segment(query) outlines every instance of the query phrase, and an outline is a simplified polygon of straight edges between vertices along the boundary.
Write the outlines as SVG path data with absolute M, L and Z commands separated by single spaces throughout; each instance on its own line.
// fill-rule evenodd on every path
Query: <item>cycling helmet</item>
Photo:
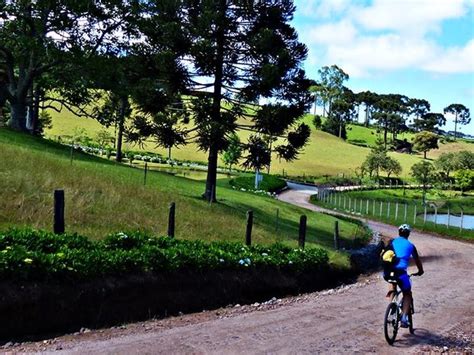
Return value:
M 409 236 L 411 231 L 411 227 L 407 224 L 403 224 L 399 226 L 399 232 L 400 236 L 407 237 Z

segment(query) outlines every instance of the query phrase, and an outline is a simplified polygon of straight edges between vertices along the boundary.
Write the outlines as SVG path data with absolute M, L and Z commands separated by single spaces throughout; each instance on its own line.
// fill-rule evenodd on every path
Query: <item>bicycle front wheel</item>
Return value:
M 393 345 L 398 331 L 399 323 L 399 312 L 398 307 L 396 303 L 393 302 L 388 305 L 385 313 L 384 324 L 384 332 L 385 338 L 389 345 Z

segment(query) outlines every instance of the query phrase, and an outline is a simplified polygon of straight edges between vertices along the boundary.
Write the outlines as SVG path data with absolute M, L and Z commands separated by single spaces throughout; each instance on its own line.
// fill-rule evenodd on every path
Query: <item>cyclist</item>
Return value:
M 416 248 L 408 239 L 411 231 L 409 224 L 402 224 L 399 228 L 399 236 L 392 241 L 393 249 L 398 261 L 394 266 L 391 272 L 385 271 L 384 275 L 384 279 L 390 283 L 390 287 L 386 297 L 391 297 L 393 292 L 396 292 L 396 284 L 398 284 L 403 293 L 403 304 L 401 322 L 401 327 L 407 328 L 409 326 L 408 315 L 412 301 L 411 283 L 407 271 L 409 265 L 409 261 L 412 255 L 419 271 L 415 275 L 421 276 L 424 272 L 423 267 Z

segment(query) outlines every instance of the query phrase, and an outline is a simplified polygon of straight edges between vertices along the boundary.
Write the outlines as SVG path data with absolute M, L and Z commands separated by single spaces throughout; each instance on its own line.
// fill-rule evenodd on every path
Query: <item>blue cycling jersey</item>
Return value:
M 403 237 L 399 236 L 398 238 L 394 239 L 392 243 L 395 254 L 399 259 L 399 261 L 395 267 L 397 269 L 401 269 L 406 271 L 409 265 L 409 260 L 412 255 L 415 248 L 413 244 L 407 239 Z

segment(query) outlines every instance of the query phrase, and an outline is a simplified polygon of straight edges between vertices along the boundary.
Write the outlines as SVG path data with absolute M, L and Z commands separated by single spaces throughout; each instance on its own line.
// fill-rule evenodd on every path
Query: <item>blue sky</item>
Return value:
M 297 9 L 293 23 L 298 31 L 300 38 L 310 49 L 305 65 L 309 78 L 318 79 L 318 71 L 322 66 L 336 64 L 349 74 L 350 78 L 346 85 L 355 92 L 369 90 L 379 93 L 397 93 L 416 98 L 425 99 L 431 103 L 431 112 L 442 112 L 444 107 L 452 103 L 461 103 L 470 109 L 472 118 L 469 126 L 460 126 L 460 131 L 474 135 L 474 0 L 370 0 L 363 1 L 335 0 L 295 0 Z M 455 127 L 451 117 L 447 116 L 448 122 L 444 129 L 451 130 Z

